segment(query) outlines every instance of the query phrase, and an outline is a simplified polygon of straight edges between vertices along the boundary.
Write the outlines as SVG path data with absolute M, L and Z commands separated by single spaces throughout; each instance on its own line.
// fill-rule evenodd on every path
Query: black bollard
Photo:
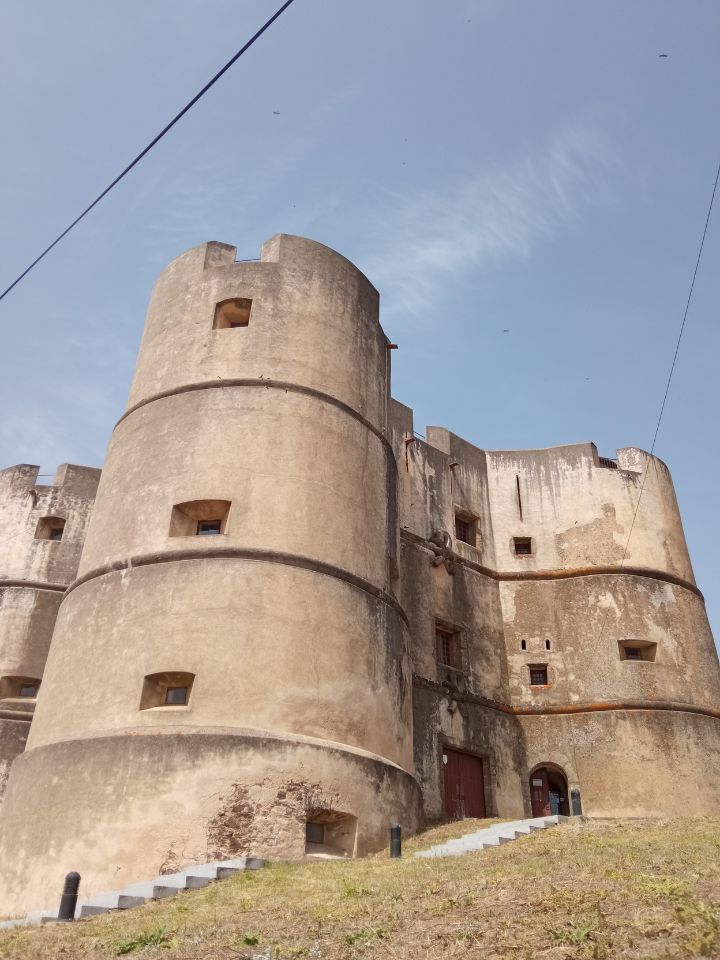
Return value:
M 574 816 L 582 816 L 582 805 L 579 787 L 573 787 L 571 790 L 572 814 Z
M 81 877 L 79 873 L 73 871 L 66 875 L 65 881 L 58 914 L 58 921 L 65 922 L 69 922 L 74 920 L 78 897 L 78 893 Z
M 400 825 L 392 825 L 390 828 L 390 858 L 400 858 L 402 854 L 402 833 Z

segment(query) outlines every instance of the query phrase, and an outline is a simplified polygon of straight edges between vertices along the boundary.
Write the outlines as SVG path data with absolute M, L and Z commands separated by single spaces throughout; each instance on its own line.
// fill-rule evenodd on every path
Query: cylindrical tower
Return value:
M 385 436 L 389 387 L 387 341 L 378 322 L 378 293 L 354 266 L 335 252 L 309 240 L 279 234 L 264 245 L 260 262 L 235 263 L 235 248 L 212 242 L 183 254 L 164 271 L 153 292 L 128 409 L 114 431 L 77 580 L 62 605 L 46 671 L 46 689 L 38 707 L 27 751 L 14 766 L 5 806 L 0 863 L 10 889 L 1 909 L 12 911 L 43 904 L 68 868 L 82 873 L 85 894 L 125 884 L 181 864 L 249 854 L 290 859 L 315 851 L 352 855 L 382 846 L 392 819 L 414 830 L 420 816 L 420 792 L 413 777 L 407 620 L 393 592 L 397 539 L 397 466 Z
M 543 450 L 488 452 L 493 528 L 510 676 L 510 702 L 523 727 L 528 760 L 528 799 L 537 815 L 553 793 L 564 798 L 562 812 L 569 812 L 568 786 L 581 790 L 583 813 L 593 816 L 708 815 L 720 806 L 720 785 L 706 774 L 720 763 L 720 668 L 701 593 L 695 584 L 670 473 L 663 462 L 634 447 L 617 451 L 617 461 L 599 457 L 591 443 Z
M 51 637 L 64 591 L 76 575 L 82 546 L 100 474 L 99 469 L 67 464 L 59 466 L 52 483 L 39 483 L 39 467 L 27 463 L 0 470 L 0 657 L 0 802 L 3 796 L 11 764 L 24 747 L 42 680 Z

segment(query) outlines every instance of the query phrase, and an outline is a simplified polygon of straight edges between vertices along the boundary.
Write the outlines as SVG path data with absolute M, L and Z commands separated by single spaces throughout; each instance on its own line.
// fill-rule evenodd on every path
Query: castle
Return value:
M 280 234 L 264 244 L 260 261 L 236 262 L 234 247 L 210 242 L 187 252 L 168 265 L 154 288 L 127 409 L 114 429 L 104 468 L 62 466 L 53 483 L 39 485 L 36 467 L 19 465 L 0 472 L 3 565 L 0 569 L 0 766 L 10 773 L 0 812 L 0 912 L 13 913 L 53 903 L 67 870 L 80 871 L 85 896 L 196 862 L 247 854 L 291 861 L 313 853 L 358 856 L 385 846 L 392 822 L 412 834 L 425 818 L 578 814 L 613 817 L 717 814 L 720 797 L 720 673 L 701 593 L 695 584 L 670 475 L 664 463 L 635 448 L 620 449 L 615 460 L 600 457 L 592 443 L 526 451 L 483 451 L 440 427 L 416 434 L 411 411 L 389 395 L 392 348 L 378 323 L 378 292 L 354 265 L 324 245 Z

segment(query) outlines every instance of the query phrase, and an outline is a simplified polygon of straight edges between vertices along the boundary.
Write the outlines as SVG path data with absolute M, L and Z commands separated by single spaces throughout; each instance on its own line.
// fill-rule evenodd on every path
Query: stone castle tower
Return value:
M 426 816 L 519 816 L 554 812 L 609 816 L 716 813 L 720 799 L 720 672 L 703 602 L 694 581 L 670 476 L 663 463 L 634 448 L 618 451 L 617 462 L 599 457 L 592 443 L 523 452 L 485 452 L 438 427 L 416 436 L 410 410 L 390 398 L 390 347 L 378 321 L 378 292 L 347 259 L 313 241 L 279 234 L 264 245 L 260 262 L 234 262 L 234 247 L 209 242 L 171 262 L 154 289 L 127 410 L 113 432 L 86 538 L 82 524 L 92 502 L 98 472 L 70 466 L 85 482 L 75 502 L 44 517 L 78 517 L 63 574 L 34 574 L 20 545 L 0 582 L 8 597 L 16 579 L 54 580 L 53 603 L 62 602 L 43 673 L 53 609 L 41 618 L 0 618 L 0 660 L 7 697 L 0 705 L 0 757 L 15 758 L 0 816 L 0 911 L 17 912 L 52 901 L 66 871 L 80 870 L 86 896 L 190 863 L 246 854 L 293 860 L 315 852 L 354 857 L 384 846 L 391 821 L 413 832 Z M 25 510 L 24 531 L 40 518 L 28 492 L 31 467 L 0 473 L 21 478 L 23 494 L 0 501 L 9 525 Z M 38 694 L 26 750 L 6 729 Z M 645 470 L 648 474 L 627 557 L 623 555 Z M 39 651 L 32 663 L 15 657 L 15 648 Z

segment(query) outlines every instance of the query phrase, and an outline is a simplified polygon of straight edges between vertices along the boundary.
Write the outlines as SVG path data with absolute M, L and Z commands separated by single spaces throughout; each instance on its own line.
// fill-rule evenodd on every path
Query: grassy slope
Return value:
M 161 903 L 64 927 L 55 926 L 0 935 L 0 956 L 21 960 L 104 958 L 122 955 L 141 958 L 192 958 L 196 960 L 305 957 L 326 960 L 357 957 L 426 960 L 453 958 L 548 958 L 684 958 L 696 955 L 720 956 L 720 818 L 705 820 L 572 823 L 481 853 L 430 861 L 407 858 L 393 862 L 383 855 L 365 860 L 272 866 Z M 406 853 L 473 829 L 477 821 L 438 827 L 406 845 Z

